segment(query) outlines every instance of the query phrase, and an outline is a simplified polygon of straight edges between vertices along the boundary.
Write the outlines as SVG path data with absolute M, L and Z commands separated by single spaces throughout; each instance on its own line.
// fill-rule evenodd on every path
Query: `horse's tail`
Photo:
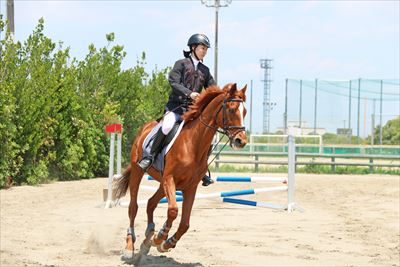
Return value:
M 129 165 L 124 171 L 122 176 L 117 183 L 116 188 L 115 195 L 117 199 L 119 199 L 125 196 L 127 192 L 129 185 L 130 176 L 131 172 L 131 165 Z

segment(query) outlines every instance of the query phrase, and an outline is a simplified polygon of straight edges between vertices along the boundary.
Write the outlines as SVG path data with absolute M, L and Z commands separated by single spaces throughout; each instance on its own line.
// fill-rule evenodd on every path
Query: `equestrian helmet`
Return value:
M 189 39 L 187 44 L 190 48 L 193 45 L 197 45 L 201 44 L 207 46 L 205 47 L 210 48 L 210 42 L 208 38 L 205 34 L 193 34 Z

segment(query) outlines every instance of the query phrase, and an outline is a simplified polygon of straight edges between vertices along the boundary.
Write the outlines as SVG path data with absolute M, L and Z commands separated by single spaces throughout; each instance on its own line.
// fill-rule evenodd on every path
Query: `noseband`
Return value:
M 223 100 L 222 104 L 216 113 L 214 117 L 214 119 L 218 116 L 219 112 L 221 112 L 222 109 L 222 130 L 219 130 L 219 128 L 208 124 L 204 122 L 201 115 L 200 116 L 200 120 L 203 125 L 225 135 L 229 138 L 230 142 L 233 142 L 233 138 L 241 131 L 245 131 L 245 127 L 243 126 L 234 126 L 228 125 L 227 116 L 227 103 L 233 102 L 237 102 L 241 103 L 245 102 L 241 99 L 229 99 L 225 96 L 224 100 Z M 232 130 L 236 130 L 232 135 L 229 131 Z

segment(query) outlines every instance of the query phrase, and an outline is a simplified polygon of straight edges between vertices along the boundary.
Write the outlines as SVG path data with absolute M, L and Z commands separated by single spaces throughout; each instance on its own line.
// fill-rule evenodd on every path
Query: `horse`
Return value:
M 244 124 L 244 119 L 246 112 L 245 105 L 247 85 L 238 90 L 236 83 L 226 84 L 222 89 L 216 86 L 211 86 L 204 90 L 189 108 L 187 112 L 182 115 L 185 125 L 165 157 L 165 168 L 161 173 L 153 167 L 148 168 L 147 173 L 160 183 L 159 187 L 152 197 L 147 202 L 147 216 L 148 224 L 145 234 L 145 238 L 140 247 L 140 255 L 134 255 L 134 243 L 136 239 L 134 231 L 134 223 L 138 208 L 137 199 L 139 187 L 144 172 L 137 164 L 142 154 L 142 145 L 147 135 L 158 122 L 152 121 L 145 124 L 140 128 L 132 146 L 130 163 L 123 173 L 122 177 L 117 185 L 116 192 L 117 199 L 123 197 L 129 188 L 130 192 L 129 216 L 130 222 L 126 239 L 125 251 L 122 259 L 126 261 L 134 260 L 139 256 L 147 254 L 152 246 L 156 246 L 159 252 L 167 252 L 174 248 L 179 240 L 189 229 L 190 216 L 198 185 L 208 168 L 207 162 L 210 148 L 215 132 L 220 131 L 229 137 L 230 146 L 234 149 L 241 149 L 247 144 L 247 139 Z M 168 201 L 167 220 L 156 235 L 153 214 L 159 202 L 165 195 Z M 176 190 L 181 190 L 183 197 L 181 221 L 177 230 L 172 236 L 168 238 L 169 231 L 178 214 L 178 207 L 176 199 Z

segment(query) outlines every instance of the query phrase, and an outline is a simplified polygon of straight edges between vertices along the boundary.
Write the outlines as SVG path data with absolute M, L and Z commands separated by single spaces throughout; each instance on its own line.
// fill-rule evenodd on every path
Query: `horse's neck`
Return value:
M 201 147 L 206 147 L 208 152 L 209 147 L 211 144 L 213 139 L 216 132 L 217 127 L 215 119 L 217 114 L 216 114 L 219 108 L 219 101 L 217 96 L 215 99 L 211 101 L 203 111 L 199 117 L 193 122 L 194 124 L 192 131 L 193 134 L 192 139 L 196 144 L 196 146 Z M 207 144 L 207 146 L 203 145 Z

